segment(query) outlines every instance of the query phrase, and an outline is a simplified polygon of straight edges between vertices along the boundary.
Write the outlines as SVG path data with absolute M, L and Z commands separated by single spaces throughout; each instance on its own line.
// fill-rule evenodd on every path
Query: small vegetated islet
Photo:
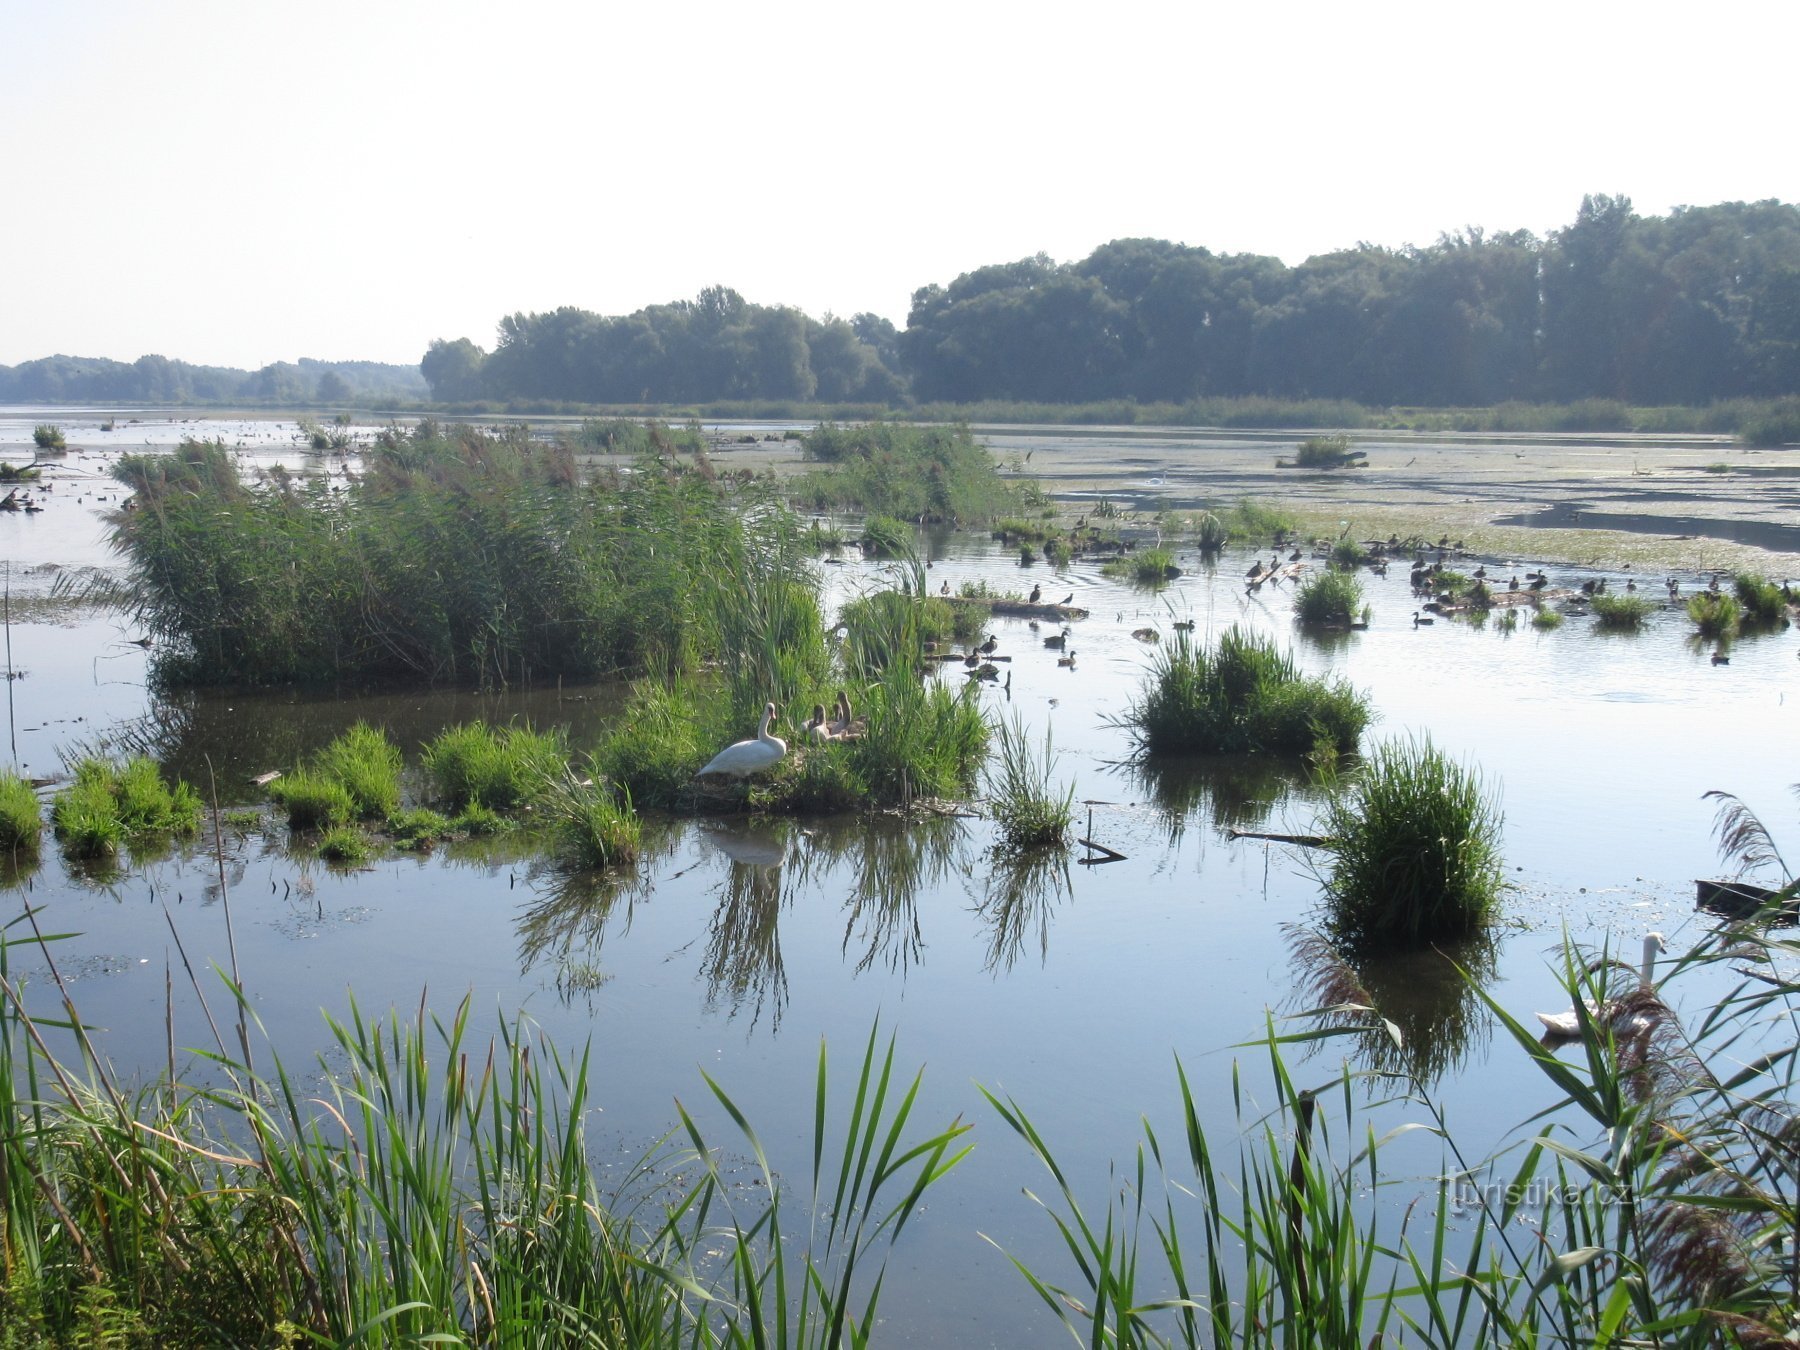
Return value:
M 1278 649 L 1271 638 L 1233 627 L 1225 632 L 1214 649 L 1195 643 L 1184 631 L 1157 649 L 1147 678 L 1124 716 L 1114 723 L 1125 727 L 1140 753 L 1302 753 L 1325 741 L 1343 751 L 1354 750 L 1371 716 L 1369 700 L 1342 681 L 1303 676 L 1291 655 Z
M 40 846 L 44 824 L 39 801 L 30 783 L 15 773 L 0 771 L 0 850 L 12 854 L 36 853 Z
M 1055 766 L 1050 730 L 1046 727 L 1041 754 L 1034 751 L 1017 713 L 998 723 L 996 754 L 987 771 L 989 797 L 1002 848 L 1013 851 L 1064 843 L 1071 823 L 1074 787 L 1071 783 L 1059 796 L 1050 785 Z
M 1352 945 L 1413 945 L 1469 935 L 1490 921 L 1497 909 L 1503 872 L 1500 809 L 1477 772 L 1450 759 L 1427 739 L 1400 739 L 1378 745 L 1326 799 L 1323 833 L 1331 840 L 1323 867 L 1330 927 L 1336 936 Z
M 1155 547 L 1129 554 L 1105 563 L 1101 570 L 1106 576 L 1126 578 L 1140 585 L 1161 585 L 1180 576 L 1181 571 L 1171 550 L 1163 547 Z
M 1294 463 L 1297 467 L 1312 469 L 1334 469 L 1344 466 L 1349 460 L 1349 440 L 1345 434 L 1311 436 L 1303 439 L 1297 447 L 1294 456 Z
M 1742 622 L 1747 626 L 1772 627 L 1787 622 L 1787 597 L 1782 587 L 1770 580 L 1747 572 L 1736 574 L 1733 581 L 1733 594 L 1742 612 Z
M 569 760 L 565 734 L 560 731 L 539 732 L 527 725 L 492 726 L 480 721 L 448 728 L 425 747 L 421 764 L 432 785 L 435 798 L 458 810 L 473 803 L 498 811 L 508 811 L 533 802 L 562 771 Z
M 1732 636 L 1738 631 L 1743 610 L 1735 595 L 1703 591 L 1688 598 L 1686 604 L 1687 613 L 1701 636 L 1711 638 Z
M 1592 596 L 1592 606 L 1599 628 L 1613 630 L 1634 630 L 1640 628 L 1657 607 L 1651 600 L 1634 593 L 1615 594 L 1603 593 Z
M 99 858 L 112 856 L 129 840 L 151 836 L 187 836 L 197 832 L 203 812 L 201 799 L 192 786 L 180 780 L 170 788 L 155 761 L 136 755 L 121 765 L 99 758 L 85 759 L 77 766 L 73 781 L 56 795 L 52 808 L 52 825 L 57 838 L 71 858 Z
M 1349 628 L 1362 606 L 1361 586 L 1353 573 L 1332 567 L 1310 573 L 1301 583 L 1294 598 L 1294 609 L 1301 626 L 1313 628 Z

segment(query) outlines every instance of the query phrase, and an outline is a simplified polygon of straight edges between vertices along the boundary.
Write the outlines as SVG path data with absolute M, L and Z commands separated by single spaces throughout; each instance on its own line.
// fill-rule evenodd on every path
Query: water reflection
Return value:
M 1171 846 L 1181 840 L 1192 817 L 1203 811 L 1209 823 L 1222 832 L 1232 829 L 1261 829 L 1277 809 L 1300 794 L 1308 778 L 1304 759 L 1266 756 L 1162 756 L 1110 764 L 1106 770 L 1123 777 L 1160 815 Z
M 1499 942 L 1487 933 L 1421 950 L 1360 952 L 1337 947 L 1315 930 L 1293 924 L 1286 931 L 1297 997 L 1310 1008 L 1343 1007 L 1338 1023 L 1369 1028 L 1356 1042 L 1361 1063 L 1375 1072 L 1406 1075 L 1424 1086 L 1462 1068 L 1477 1050 L 1486 1047 L 1493 1022 L 1477 990 L 1491 981 L 1497 970 Z
M 879 964 L 901 974 L 922 957 L 923 943 L 917 905 L 920 892 L 970 871 L 964 822 L 954 817 L 932 817 L 907 823 L 887 818 L 846 818 L 821 822 L 808 831 L 810 845 L 798 869 L 807 883 L 820 883 L 846 867 L 851 871 L 842 948 L 847 956 L 855 955 L 854 969 L 859 974 Z
M 653 865 L 672 853 L 681 836 L 680 830 L 646 821 L 637 866 L 590 871 L 566 868 L 540 855 L 532 858 L 524 870 L 530 899 L 520 911 L 516 925 L 521 974 L 546 965 L 552 969 L 555 988 L 566 1005 L 579 996 L 589 996 L 604 982 L 599 957 L 609 925 L 618 918 L 622 932 L 630 929 L 635 904 L 647 898 L 653 889 Z M 492 871 L 510 858 L 496 847 L 451 853 L 452 862 Z
M 984 893 L 974 910 L 989 930 L 984 969 L 994 973 L 1010 969 L 1023 952 L 1028 938 L 1035 936 L 1039 961 L 1047 957 L 1050 919 L 1057 905 L 1071 894 L 1067 849 L 1045 846 L 1014 857 L 996 860 L 988 875 Z
M 480 693 L 450 689 L 379 692 L 335 692 L 183 690 L 159 693 L 143 716 L 114 726 L 89 739 L 72 741 L 64 756 L 70 762 L 89 756 L 111 758 L 140 753 L 158 761 L 166 773 L 191 781 L 207 798 L 228 806 L 262 800 L 263 792 L 248 779 L 270 769 L 287 769 L 339 736 L 360 720 L 385 729 L 410 757 L 447 727 L 480 720 L 498 726 L 521 720 L 539 728 L 566 727 L 571 745 L 580 748 L 597 742 L 602 724 L 622 702 L 623 686 L 598 684 L 577 686 L 550 685 Z
M 748 1009 L 753 1026 L 767 1008 L 773 1030 L 778 1028 L 787 999 L 787 980 L 780 947 L 779 918 L 785 899 L 792 894 L 792 886 L 784 892 L 783 866 L 793 825 L 785 821 L 762 821 L 730 826 L 708 824 L 700 828 L 701 839 L 729 861 L 710 923 L 702 970 L 707 984 L 709 1010 L 724 1003 L 734 1017 Z

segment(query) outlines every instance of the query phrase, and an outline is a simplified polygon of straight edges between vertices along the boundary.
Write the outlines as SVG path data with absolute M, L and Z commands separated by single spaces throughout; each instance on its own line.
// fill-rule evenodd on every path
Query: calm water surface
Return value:
M 452 1008 L 466 996 L 491 1024 L 524 1012 L 562 1046 L 593 1045 L 596 1161 L 621 1166 L 674 1124 L 677 1095 L 728 1144 L 729 1124 L 709 1106 L 700 1068 L 730 1089 L 795 1185 L 804 1190 L 813 1069 L 822 1037 L 846 1077 L 873 1023 L 896 1035 L 901 1064 L 926 1068 L 923 1121 L 972 1120 L 977 1151 L 906 1232 L 883 1302 L 896 1342 L 1006 1345 L 1049 1332 L 1043 1311 L 995 1245 L 1063 1277 L 1053 1230 L 1020 1188 L 1045 1184 L 975 1084 L 1024 1105 L 1093 1206 L 1109 1195 L 1108 1162 L 1128 1165 L 1143 1116 L 1172 1131 L 1179 1057 L 1220 1140 L 1235 1133 L 1230 1066 L 1241 1055 L 1254 1093 L 1259 1052 L 1232 1048 L 1302 1002 L 1284 926 L 1312 918 L 1319 890 L 1302 849 L 1224 835 L 1224 826 L 1306 833 L 1316 805 L 1299 779 L 1266 766 L 1202 765 L 1152 778 L 1128 767 L 1125 734 L 1108 725 L 1137 690 L 1152 649 L 1131 632 L 1191 619 L 1202 639 L 1236 622 L 1276 634 L 1309 671 L 1341 675 L 1374 697 L 1373 739 L 1424 733 L 1479 767 L 1501 796 L 1512 890 L 1496 952 L 1469 957 L 1515 1014 L 1566 1006 L 1553 974 L 1561 936 L 1630 948 L 1653 926 L 1680 952 L 1702 932 L 1691 881 L 1717 872 L 1704 789 L 1735 790 L 1792 840 L 1800 644 L 1792 630 L 1738 641 L 1720 667 L 1671 608 L 1636 635 L 1606 636 L 1578 617 L 1549 633 L 1447 622 L 1416 629 L 1405 575 L 1364 579 L 1374 618 L 1368 631 L 1312 642 L 1292 630 L 1287 590 L 1245 594 L 1241 551 L 1153 593 L 1116 584 L 1084 564 L 1056 576 L 979 537 L 941 541 L 931 581 L 1074 594 L 1092 616 L 1073 627 L 1071 670 L 1019 619 L 994 623 L 1012 689 L 982 688 L 983 705 L 1050 731 L 1086 828 L 1127 861 L 1087 868 L 1076 859 L 1015 871 L 991 858 L 987 822 L 705 820 L 656 829 L 646 863 L 631 875 L 571 882 L 502 843 L 338 871 L 292 852 L 283 829 L 226 834 L 227 878 L 241 972 L 275 1048 L 296 1067 L 326 1043 L 321 1010 Z M 226 801 L 255 801 L 248 778 L 324 743 L 359 717 L 384 723 L 410 750 L 455 721 L 526 716 L 588 747 L 616 705 L 616 690 L 554 687 L 498 697 L 451 691 L 367 699 L 281 693 L 154 700 L 145 688 L 146 655 L 118 618 L 50 622 L 36 604 L 63 567 L 105 562 L 106 455 L 73 454 L 38 515 L 0 513 L 13 669 L 7 713 L 12 758 L 33 775 L 52 775 L 79 753 L 145 747 Z M 168 913 L 196 963 L 225 962 L 224 905 L 211 856 L 140 858 L 113 877 L 73 876 L 48 846 L 41 867 L 12 885 L 8 919 L 29 899 L 52 930 L 77 932 L 56 954 L 107 1054 L 127 1072 L 155 1073 L 164 1061 L 164 969 L 174 958 Z M 1363 972 L 1431 1045 L 1436 1092 L 1466 1153 L 1483 1154 L 1553 1098 L 1547 1086 L 1428 965 Z M 215 430 L 263 457 L 301 460 L 290 430 L 254 422 Z M 823 568 L 835 601 L 887 579 L 882 567 L 857 563 Z M 177 1041 L 202 1046 L 206 1026 L 176 967 Z M 1441 1161 L 1423 1142 L 1388 1162 L 1427 1178 Z M 201 427 L 116 428 L 122 450 Z M 1341 1049 L 1303 1063 L 1302 1082 L 1328 1079 Z M 1694 981 L 1678 993 L 1693 1008 L 1712 991 Z M 1504 573 L 1534 560 L 1490 559 Z

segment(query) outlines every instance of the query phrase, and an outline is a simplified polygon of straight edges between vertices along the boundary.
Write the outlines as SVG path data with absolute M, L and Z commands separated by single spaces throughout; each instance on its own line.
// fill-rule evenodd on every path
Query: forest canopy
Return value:
M 669 403 L 742 400 L 896 403 L 1008 400 L 1060 403 L 1240 396 L 1351 400 L 1368 405 L 1463 406 L 1602 398 L 1647 405 L 1800 393 L 1800 207 L 1773 201 L 1677 209 L 1666 216 L 1638 216 L 1627 197 L 1587 196 L 1572 224 L 1547 236 L 1465 229 L 1425 247 L 1392 249 L 1363 244 L 1287 267 L 1280 259 L 1147 239 L 1113 240 L 1077 263 L 1057 263 L 1045 255 L 985 266 L 914 292 L 905 330 L 873 314 L 815 320 L 792 308 L 756 306 L 728 287 L 614 318 L 574 308 L 505 317 L 491 354 L 467 339 L 433 342 L 420 367 L 439 401 L 540 399 L 579 403 Z

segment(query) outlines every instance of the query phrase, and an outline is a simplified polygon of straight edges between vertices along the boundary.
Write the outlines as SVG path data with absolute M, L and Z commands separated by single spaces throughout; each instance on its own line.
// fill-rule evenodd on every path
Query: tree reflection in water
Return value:
M 1358 1057 L 1369 1068 L 1380 1073 L 1405 1074 L 1424 1086 L 1462 1067 L 1488 1040 L 1494 1024 L 1478 992 L 1496 973 L 1499 943 L 1489 932 L 1423 949 L 1358 952 L 1334 944 L 1318 930 L 1291 924 L 1286 931 L 1298 999 L 1310 1010 L 1329 1009 L 1331 1022 L 1365 1029 L 1356 1040 Z
M 1023 951 L 1027 937 L 1035 934 L 1040 962 L 1047 956 L 1049 920 L 1057 904 L 1071 894 L 1067 848 L 1051 846 L 1034 849 L 1018 856 L 997 858 L 989 875 L 985 892 L 975 911 L 989 929 L 985 969 L 993 973 L 1011 968 Z

